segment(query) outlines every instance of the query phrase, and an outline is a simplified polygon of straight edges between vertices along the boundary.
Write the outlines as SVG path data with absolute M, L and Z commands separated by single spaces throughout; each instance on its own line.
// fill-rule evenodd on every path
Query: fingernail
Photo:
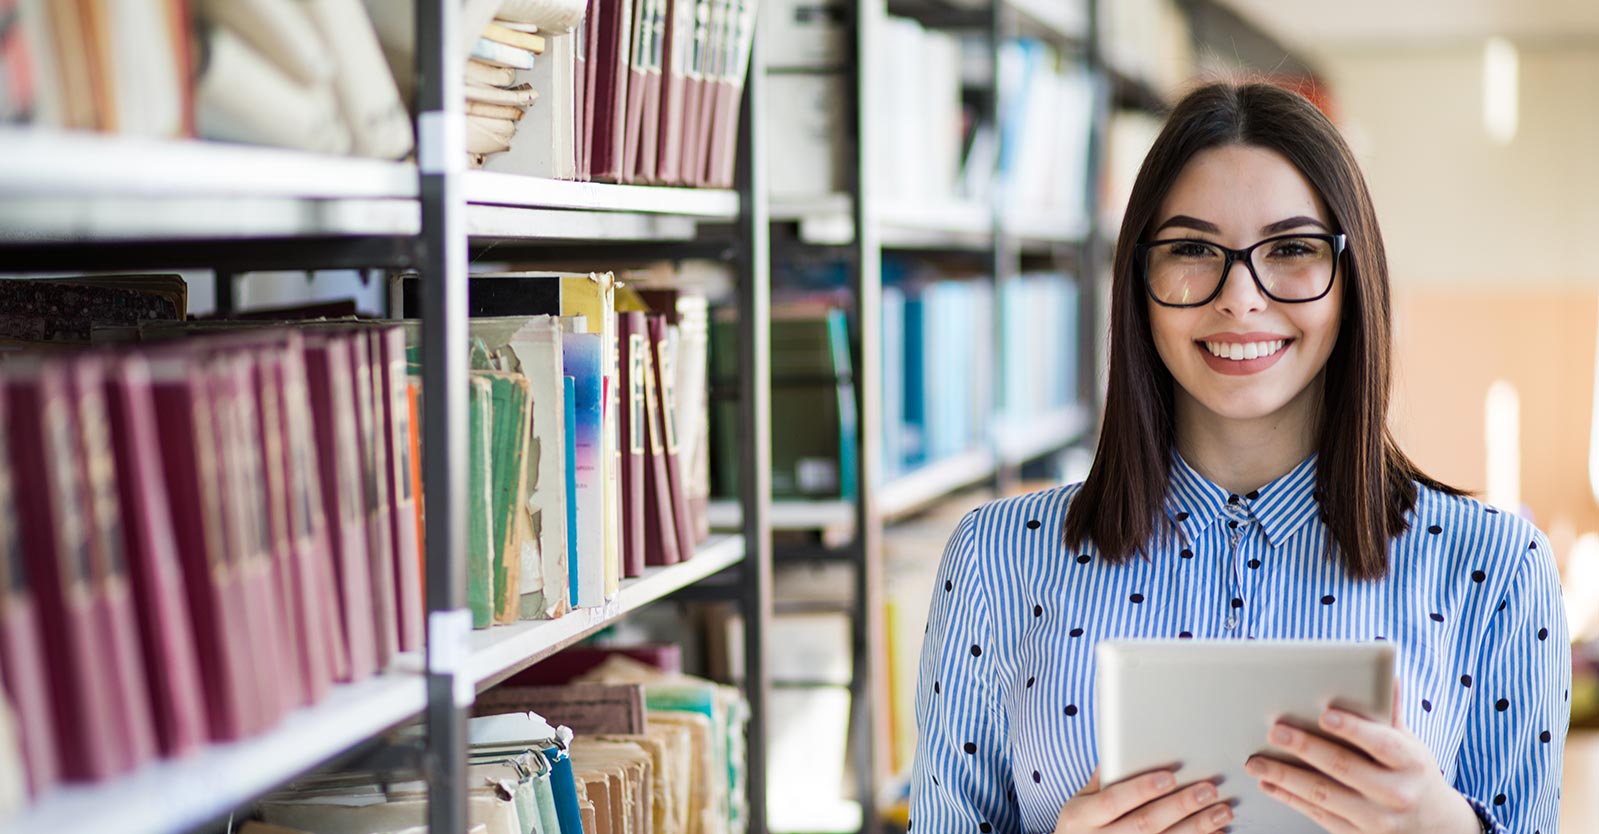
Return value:
M 1246 760 L 1246 772 L 1253 774 L 1257 774 L 1263 772 L 1265 768 L 1262 763 L 1255 759 Z
M 1215 809 L 1210 813 L 1209 818 L 1212 824 L 1219 825 L 1224 824 L 1230 820 L 1232 816 L 1230 808 L 1223 806 Z
M 1329 712 L 1323 715 L 1323 722 L 1326 726 L 1335 728 L 1343 725 L 1343 718 L 1338 712 Z
M 1292 734 L 1287 728 L 1280 726 L 1276 726 L 1271 730 L 1270 738 L 1273 743 L 1280 744 L 1288 744 L 1292 739 Z
M 1157 789 L 1168 790 L 1175 785 L 1175 778 L 1170 772 L 1159 774 L 1156 780 Z
M 1199 802 L 1203 804 L 1210 804 L 1216 797 L 1216 790 L 1210 783 L 1200 785 L 1196 792 L 1196 797 Z

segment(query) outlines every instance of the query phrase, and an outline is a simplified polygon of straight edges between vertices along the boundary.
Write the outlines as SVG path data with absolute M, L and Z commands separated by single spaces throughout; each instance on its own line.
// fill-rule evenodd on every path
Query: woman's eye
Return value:
M 1207 258 L 1217 256 L 1216 250 L 1211 247 L 1193 243 L 1174 244 L 1171 251 L 1175 256 L 1187 258 Z
M 1271 257 L 1290 258 L 1302 258 L 1316 255 L 1318 250 L 1311 242 L 1299 240 L 1293 240 L 1280 243 L 1271 248 Z

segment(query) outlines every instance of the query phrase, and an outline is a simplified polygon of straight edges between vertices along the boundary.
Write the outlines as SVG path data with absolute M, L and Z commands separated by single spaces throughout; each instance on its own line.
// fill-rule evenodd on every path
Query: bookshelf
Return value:
M 260 795 L 323 765 L 359 754 L 398 756 L 427 775 L 431 830 L 466 831 L 466 722 L 470 695 L 649 605 L 715 576 L 719 592 L 742 609 L 744 690 L 749 703 L 749 831 L 765 834 L 765 626 L 770 617 L 768 310 L 768 233 L 759 114 L 761 79 L 758 54 L 744 91 L 735 188 L 713 190 L 579 183 L 461 169 L 448 126 L 461 120 L 459 40 L 454 37 L 459 4 L 448 0 L 415 2 L 418 165 L 196 141 L 155 141 L 121 136 L 0 129 L 0 272 L 209 269 L 221 276 L 257 270 L 347 268 L 416 272 L 422 277 L 423 495 L 426 502 L 427 650 L 401 656 L 375 678 L 334 687 L 326 698 L 246 741 L 209 745 L 184 758 L 158 761 L 102 783 L 59 787 L 0 822 L 3 834 L 100 830 L 164 834 L 216 829 Z M 607 606 L 478 632 L 459 627 L 466 605 L 467 281 L 470 253 L 494 247 L 532 258 L 552 242 L 593 245 L 600 252 L 631 244 L 725 253 L 737 273 L 741 389 L 739 453 L 743 491 L 736 531 L 708 540 L 691 559 L 627 580 Z M 429 739 L 420 747 L 391 740 L 386 731 L 421 717 Z

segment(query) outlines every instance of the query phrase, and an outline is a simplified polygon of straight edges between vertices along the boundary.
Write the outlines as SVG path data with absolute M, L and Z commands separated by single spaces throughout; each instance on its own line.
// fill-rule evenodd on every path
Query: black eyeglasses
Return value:
M 1318 300 L 1330 293 L 1340 259 L 1348 244 L 1345 234 L 1294 234 L 1270 237 L 1244 249 L 1230 249 L 1213 242 L 1194 239 L 1167 239 L 1138 244 L 1134 251 L 1149 297 L 1165 307 L 1198 307 L 1212 302 L 1218 295 L 1234 262 L 1244 262 L 1257 286 L 1268 298 L 1283 303 L 1304 303 Z

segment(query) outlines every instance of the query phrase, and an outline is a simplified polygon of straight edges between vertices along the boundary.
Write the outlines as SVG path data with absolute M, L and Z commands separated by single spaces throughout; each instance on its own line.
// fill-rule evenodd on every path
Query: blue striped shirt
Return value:
M 918 746 L 913 765 L 910 819 L 915 832 L 1052 832 L 1063 804 L 1085 785 L 1096 765 L 1093 646 L 1100 639 L 1139 638 L 1390 640 L 1395 644 L 1404 724 L 1431 749 L 1446 778 L 1502 831 L 1556 832 L 1563 746 L 1569 717 L 1570 645 L 1556 569 L 1546 537 L 1529 523 L 1472 499 L 1453 497 L 1421 486 L 1408 531 L 1391 542 L 1391 573 L 1376 582 L 1351 581 L 1328 555 L 1329 531 L 1318 514 L 1315 455 L 1259 491 L 1237 497 L 1206 479 L 1175 454 L 1165 510 L 1178 534 L 1149 546 L 1149 558 L 1109 564 L 1090 546 L 1068 550 L 1061 542 L 1066 508 L 1077 485 L 992 502 L 968 514 L 955 530 L 941 562 L 921 658 L 916 707 Z

